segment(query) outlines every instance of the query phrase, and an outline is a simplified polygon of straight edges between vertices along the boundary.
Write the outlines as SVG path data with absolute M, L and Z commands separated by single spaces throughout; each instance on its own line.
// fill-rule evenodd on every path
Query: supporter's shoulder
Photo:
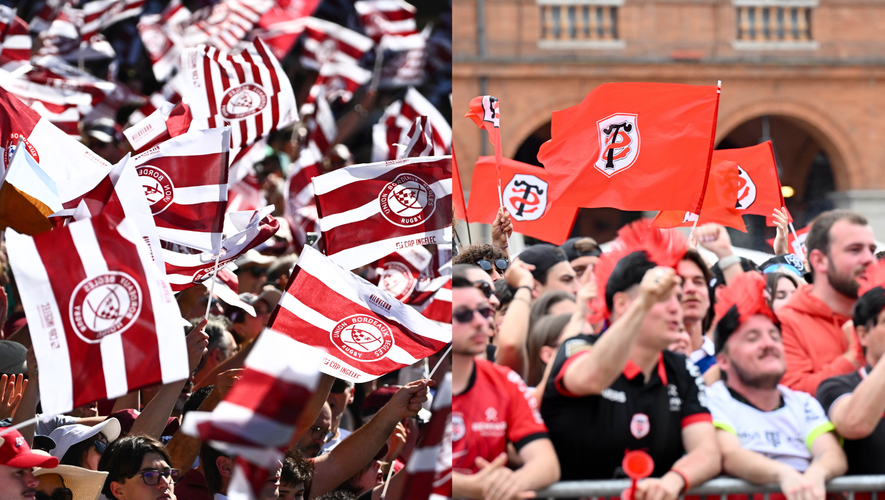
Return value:
M 500 365 L 484 360 L 478 360 L 477 362 L 478 370 L 481 371 L 497 383 L 508 383 L 517 385 L 522 389 L 526 385 L 518 373 L 506 366 Z
M 681 375 L 694 379 L 702 376 L 701 372 L 697 365 L 686 356 L 680 353 L 664 350 L 662 353 L 665 366 L 669 369 Z
M 711 385 L 706 387 L 706 392 L 709 398 L 715 397 L 720 398 L 726 397 L 731 398 L 731 395 L 728 390 L 724 381 L 718 380 Z
M 829 393 L 845 393 L 852 392 L 863 379 L 856 370 L 846 374 L 838 375 L 825 379 L 818 387 L 816 397 L 821 400 L 821 395 Z
M 567 359 L 579 352 L 587 350 L 591 348 L 594 343 L 598 340 L 599 336 L 595 335 L 588 335 L 580 334 L 566 340 L 560 348 L 560 352 L 558 356 Z

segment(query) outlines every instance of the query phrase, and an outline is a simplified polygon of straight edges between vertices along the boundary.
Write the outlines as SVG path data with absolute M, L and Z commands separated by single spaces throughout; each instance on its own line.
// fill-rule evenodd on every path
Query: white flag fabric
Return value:
M 124 219 L 117 226 L 102 214 L 32 237 L 7 231 L 7 242 L 10 262 L 17 281 L 41 373 L 40 392 L 43 413 L 58 414 L 97 400 L 118 397 L 140 388 L 182 380 L 189 375 L 188 356 L 177 303 L 163 277 L 154 265 L 142 237 L 131 221 Z
M 450 152 L 452 143 L 452 130 L 445 118 L 425 97 L 412 87 L 409 87 L 403 100 L 395 102 L 388 107 L 379 122 L 373 126 L 373 145 L 372 162 L 397 159 L 397 148 L 392 144 L 401 144 L 405 145 L 409 143 L 409 132 L 418 117 L 425 115 L 428 119 L 428 129 L 432 131 L 430 135 L 433 145 L 433 151 L 435 155 L 443 155 Z

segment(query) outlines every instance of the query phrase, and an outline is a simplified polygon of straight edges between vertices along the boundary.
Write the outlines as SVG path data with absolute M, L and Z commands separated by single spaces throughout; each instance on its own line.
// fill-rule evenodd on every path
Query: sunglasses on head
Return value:
M 494 265 L 500 273 L 503 273 L 507 268 L 509 264 L 506 259 L 496 259 L 492 262 L 486 259 L 480 259 L 477 263 L 484 271 L 489 272 L 492 270 L 492 266 L 494 261 Z
M 65 487 L 56 488 L 51 495 L 44 493 L 39 491 L 35 493 L 35 500 L 73 500 L 73 494 L 71 490 Z
M 453 312 L 453 319 L 461 323 L 470 323 L 473 319 L 475 313 L 479 313 L 482 318 L 487 319 L 493 316 L 495 312 L 491 307 L 483 307 L 476 309 L 463 309 Z
M 487 282 L 481 280 L 473 282 L 475 288 L 479 289 L 487 299 L 491 298 L 491 297 L 494 292 L 491 285 Z

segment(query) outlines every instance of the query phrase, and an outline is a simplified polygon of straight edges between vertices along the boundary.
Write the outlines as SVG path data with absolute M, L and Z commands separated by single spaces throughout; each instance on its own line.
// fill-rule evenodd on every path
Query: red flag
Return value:
M 49 414 L 62 413 L 92 401 L 118 397 L 137 389 L 187 378 L 189 371 L 185 340 L 180 323 L 180 312 L 170 289 L 154 264 L 138 230 L 127 218 L 115 225 L 103 214 L 32 237 L 10 231 L 6 233 L 10 260 L 19 288 L 42 376 L 40 391 L 43 411 Z
M 227 202 L 230 128 L 218 128 L 191 132 L 164 142 L 132 158 L 156 223 L 160 239 L 211 252 L 217 252 L 221 244 L 223 219 Z
M 464 116 L 472 119 L 477 126 L 486 130 L 493 145 L 495 150 L 495 161 L 497 168 L 496 175 L 499 204 L 499 207 L 504 205 L 502 194 L 501 179 L 501 169 L 503 161 L 502 147 L 500 137 L 500 123 L 499 100 L 492 96 L 480 96 L 472 99 L 469 105 L 470 111 Z
M 201 43 L 209 44 L 223 51 L 228 52 L 246 39 L 248 34 L 260 19 L 276 2 L 272 0 L 224 0 L 215 4 L 207 18 L 188 26 L 183 33 L 187 42 L 191 46 Z
M 440 326 L 451 332 L 452 312 L 452 279 L 451 274 L 447 275 L 445 284 L 427 301 L 423 304 L 414 306 L 417 311 L 423 316 L 435 322 Z
M 500 168 L 500 181 L 503 186 L 503 200 L 516 232 L 558 245 L 566 241 L 570 233 L 579 209 L 562 205 L 549 196 L 548 173 L 546 169 L 505 158 Z M 493 223 L 499 209 L 495 188 L 496 166 L 493 157 L 480 157 L 474 168 L 470 202 L 467 214 L 472 222 Z
M 451 185 L 452 165 L 451 156 L 411 158 L 346 167 L 314 178 L 313 183 L 325 248 L 330 259 L 341 266 L 351 269 L 373 262 L 400 249 L 429 244 L 450 244 L 452 236 Z
M 372 39 L 338 24 L 311 16 L 306 22 L 304 48 L 301 58 L 302 65 L 306 68 L 319 71 L 324 65 L 334 62 L 350 65 L 356 65 L 365 53 L 373 47 L 374 43 Z
M 84 4 L 82 8 L 82 24 L 79 29 L 82 40 L 87 41 L 91 38 L 96 35 L 103 29 L 115 23 L 133 16 L 137 16 L 141 14 L 145 0 L 98 0 L 90 2 Z
M 738 197 L 739 179 L 739 167 L 736 162 L 724 160 L 714 160 L 703 201 L 703 206 L 699 217 L 697 213 L 681 211 L 661 211 L 653 221 L 654 226 L 665 228 L 682 227 L 692 227 L 696 220 L 698 225 L 709 223 L 716 223 L 746 232 L 746 228 L 740 212 L 735 206 Z
M 457 165 L 456 156 L 453 148 L 452 154 L 453 162 L 453 204 L 454 218 L 467 221 L 467 212 L 459 170 Z
M 795 231 L 795 238 L 792 230 L 787 236 L 788 247 L 790 248 L 792 253 L 802 258 L 806 258 L 805 251 L 805 242 L 811 226 L 806 226 L 806 227 Z M 774 246 L 774 238 L 766 240 L 772 246 Z
M 357 383 L 366 382 L 416 362 L 439 351 L 451 341 L 451 333 L 427 320 L 409 306 L 401 304 L 392 296 L 333 263 L 311 247 L 305 247 L 291 275 L 285 292 L 269 321 L 268 328 L 292 335 L 298 342 L 328 351 L 320 369 L 324 373 Z
M 407 476 L 404 489 L 405 495 L 401 500 L 441 500 L 452 497 L 452 402 L 451 373 L 447 373 L 433 400 L 432 417 L 420 441 L 410 457 L 404 472 Z
M 261 32 L 258 36 L 270 47 L 277 59 L 282 60 L 290 51 L 305 28 L 306 24 L 303 19 L 313 14 L 319 4 L 319 0 L 302 0 L 298 1 L 280 1 L 262 16 L 258 24 Z
M 431 138 L 432 134 L 431 126 L 426 116 L 419 116 L 406 135 L 409 139 L 404 150 L 399 154 L 400 158 L 410 157 L 433 156 L 433 143 Z
M 316 209 L 312 179 L 317 176 L 322 175 L 322 155 L 314 142 L 309 142 L 301 148 L 298 159 L 292 164 L 292 168 L 286 182 L 286 188 L 284 192 L 285 204 L 285 216 L 293 234 L 296 252 L 300 252 L 301 247 L 306 243 L 307 232 L 320 232 L 317 226 L 318 216 Z
M 625 210 L 676 210 L 697 212 L 701 210 L 713 147 L 719 98 L 719 87 L 653 83 L 613 83 L 599 86 L 588 94 L 581 104 L 552 114 L 552 139 L 541 146 L 537 158 L 548 168 L 549 196 L 559 204 L 582 207 L 610 207 Z
M 760 144 L 745 148 L 718 150 L 713 151 L 713 161 L 722 160 L 729 160 L 737 163 L 739 167 L 739 184 L 736 203 L 735 207 L 744 214 L 752 214 L 770 217 L 775 209 L 780 209 L 785 206 L 771 140 Z

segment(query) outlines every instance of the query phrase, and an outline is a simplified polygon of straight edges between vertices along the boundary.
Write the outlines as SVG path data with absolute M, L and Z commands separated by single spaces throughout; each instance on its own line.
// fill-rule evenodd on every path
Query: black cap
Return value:
M 0 374 L 12 375 L 27 374 L 27 365 L 26 361 L 27 349 L 24 345 L 14 341 L 0 340 Z
M 35 435 L 34 437 L 32 449 L 45 451 L 49 452 L 56 447 L 56 443 L 50 436 L 40 435 Z
M 719 261 L 709 268 L 713 276 L 709 286 L 711 290 L 720 285 L 725 285 L 725 280 L 724 275 L 719 265 Z M 760 272 L 760 268 L 751 260 L 740 256 L 740 263 L 744 272 L 755 271 Z M 714 294 L 710 295 L 714 297 Z
M 351 388 L 354 386 L 353 382 L 347 381 L 341 379 L 335 378 L 332 386 L 330 390 L 331 393 L 338 394 L 343 393 L 347 388 Z
M 540 281 L 544 279 L 548 270 L 559 263 L 568 261 L 565 252 L 556 246 L 548 244 L 537 244 L 529 247 L 519 254 L 518 258 L 523 261 L 536 267 L 531 273 L 535 279 Z
M 565 253 L 569 262 L 580 257 L 589 256 L 594 256 L 599 257 L 602 253 L 597 242 L 593 238 L 587 237 L 576 237 L 568 239 L 565 243 L 559 246 Z M 586 246 L 593 248 L 590 250 L 581 251 L 575 248 L 575 243 L 582 240 L 585 240 Z

